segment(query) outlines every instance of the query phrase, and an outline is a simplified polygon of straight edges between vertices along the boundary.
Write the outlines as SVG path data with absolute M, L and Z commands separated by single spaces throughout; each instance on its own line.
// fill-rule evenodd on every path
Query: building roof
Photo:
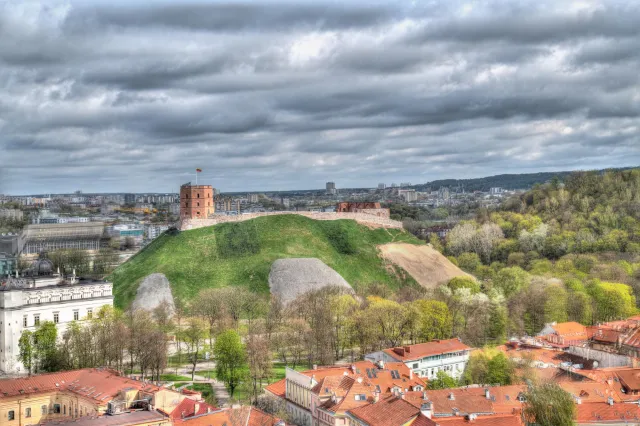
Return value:
M 161 389 L 157 386 L 134 380 L 121 376 L 115 371 L 108 369 L 83 369 L 63 372 L 37 375 L 28 377 L 0 380 L 0 402 L 5 398 L 23 395 L 35 395 L 41 393 L 55 391 L 67 391 L 91 399 L 100 404 L 105 404 L 116 397 L 123 390 L 132 388 L 151 393 Z
M 406 346 L 384 349 L 384 352 L 395 359 L 405 362 L 419 359 L 424 357 L 466 350 L 471 350 L 471 348 L 463 343 L 458 339 L 450 339 L 448 340 L 434 340 L 430 342 Z
M 65 238 L 63 239 L 74 238 L 99 238 L 103 235 L 104 229 L 104 222 L 81 222 L 79 223 L 49 224 L 30 224 L 25 227 L 22 235 L 24 239 L 31 240 Z
M 616 370 L 615 373 L 623 385 L 628 389 L 634 391 L 640 391 L 640 369 L 624 369 L 622 370 Z
M 395 362 L 385 363 L 384 369 L 370 361 L 361 361 L 350 365 L 323 367 L 313 370 L 299 372 L 317 382 L 311 390 L 321 398 L 329 398 L 335 394 L 337 400 L 332 403 L 324 401 L 323 408 L 327 410 L 337 412 L 361 405 L 365 401 L 358 400 L 358 404 L 354 404 L 356 394 L 360 395 L 364 394 L 369 400 L 375 391 L 384 394 L 396 391 L 412 391 L 421 390 L 426 387 L 425 381 L 416 375 L 402 362 Z M 281 398 L 286 398 L 286 378 L 267 386 L 265 390 Z
M 509 386 L 481 387 L 471 387 L 437 390 L 429 390 L 422 392 L 408 392 L 404 398 L 418 408 L 425 402 L 431 402 L 433 412 L 439 417 L 472 414 L 510 414 L 522 408 L 522 404 L 518 398 L 520 394 L 526 391 L 526 385 L 511 385 Z M 489 394 L 487 399 L 487 390 Z
M 185 398 L 169 413 L 167 413 L 172 420 L 177 420 L 195 416 L 198 416 L 212 412 L 218 409 L 204 402 L 200 402 L 189 398 Z
M 640 422 L 640 407 L 636 404 L 615 404 L 611 405 L 601 402 L 595 403 L 583 403 L 577 405 L 576 420 L 580 424 L 604 424 L 608 423 L 623 424 L 631 423 L 636 424 Z
M 248 406 L 230 409 L 221 409 L 211 413 L 187 419 L 175 421 L 175 425 L 196 426 L 229 426 L 238 424 L 244 426 L 267 426 L 286 425 L 283 421 L 254 407 Z
M 438 418 L 436 421 L 438 426 L 464 426 L 468 425 L 491 426 L 521 426 L 524 424 L 519 413 L 515 413 L 511 414 L 507 414 L 484 416 L 479 416 L 472 420 L 464 416 L 442 419 Z
M 376 403 L 367 405 L 350 410 L 349 414 L 370 426 L 400 426 L 404 425 L 420 414 L 420 409 L 407 401 L 395 396 L 389 396 Z M 436 423 L 431 422 L 432 425 Z
M 564 390 L 574 396 L 574 398 L 580 398 L 581 402 L 607 402 L 608 398 L 612 397 L 616 403 L 624 400 L 620 390 L 620 384 L 613 382 L 610 384 L 606 382 L 601 383 L 595 382 L 584 381 L 580 382 L 563 382 L 558 384 Z
M 577 322 L 565 322 L 563 323 L 551 324 L 551 328 L 555 331 L 556 334 L 562 337 L 569 337 L 573 340 L 587 339 L 587 332 L 585 326 Z
M 623 339 L 622 344 L 631 347 L 640 349 L 640 329 L 638 329 L 630 333 L 627 337 Z

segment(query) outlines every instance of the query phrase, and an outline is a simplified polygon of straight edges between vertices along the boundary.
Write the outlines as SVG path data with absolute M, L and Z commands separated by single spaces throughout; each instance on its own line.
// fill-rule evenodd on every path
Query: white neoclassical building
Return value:
M 67 276 L 53 272 L 53 264 L 42 256 L 39 260 L 35 261 L 31 268 L 21 276 L 0 279 L 0 370 L 6 373 L 21 373 L 24 369 L 18 358 L 19 352 L 19 340 L 23 330 L 34 331 L 42 321 L 52 321 L 57 325 L 59 337 L 72 321 L 80 321 L 91 318 L 102 306 L 113 304 L 112 283 L 104 281 L 87 280 L 76 277 L 75 272 Z

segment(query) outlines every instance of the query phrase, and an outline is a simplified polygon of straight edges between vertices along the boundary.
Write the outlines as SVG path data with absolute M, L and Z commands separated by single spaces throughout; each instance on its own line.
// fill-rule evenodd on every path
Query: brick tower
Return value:
M 215 212 L 214 193 L 213 187 L 210 185 L 192 185 L 188 183 L 180 187 L 180 216 L 181 220 L 188 219 L 206 219 Z

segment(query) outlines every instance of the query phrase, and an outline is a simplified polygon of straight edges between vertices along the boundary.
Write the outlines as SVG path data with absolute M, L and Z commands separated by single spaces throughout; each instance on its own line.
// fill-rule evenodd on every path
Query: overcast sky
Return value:
M 379 182 L 425 182 L 433 179 L 478 177 L 495 174 L 597 168 L 640 165 L 640 1 L 501 1 L 409 0 L 372 3 L 368 1 L 241 2 L 57 1 L 0 0 L 0 192 L 13 194 L 59 192 L 176 191 L 179 184 L 192 179 L 197 166 L 204 170 L 199 179 L 225 191 L 319 188 L 331 179 L 339 187 L 374 186 Z

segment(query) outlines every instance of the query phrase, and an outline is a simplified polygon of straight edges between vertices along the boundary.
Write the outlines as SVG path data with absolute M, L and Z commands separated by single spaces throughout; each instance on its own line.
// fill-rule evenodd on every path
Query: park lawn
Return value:
M 160 375 L 160 380 L 163 381 L 190 381 L 191 379 L 192 378 L 186 376 L 173 374 L 169 373 L 171 374 L 164 374 Z
M 115 306 L 122 308 L 127 308 L 134 298 L 139 284 L 147 276 L 153 273 L 164 273 L 171 284 L 173 296 L 185 302 L 193 299 L 201 289 L 229 286 L 244 286 L 267 297 L 269 292 L 268 277 L 272 262 L 282 258 L 318 258 L 335 270 L 355 289 L 375 283 L 383 284 L 395 290 L 404 285 L 418 286 L 412 278 L 390 271 L 378 254 L 377 245 L 393 242 L 424 243 L 402 229 L 371 229 L 352 220 L 320 221 L 293 214 L 262 217 L 242 222 L 221 224 L 173 234 L 165 233 L 119 267 L 108 277 L 114 284 Z

